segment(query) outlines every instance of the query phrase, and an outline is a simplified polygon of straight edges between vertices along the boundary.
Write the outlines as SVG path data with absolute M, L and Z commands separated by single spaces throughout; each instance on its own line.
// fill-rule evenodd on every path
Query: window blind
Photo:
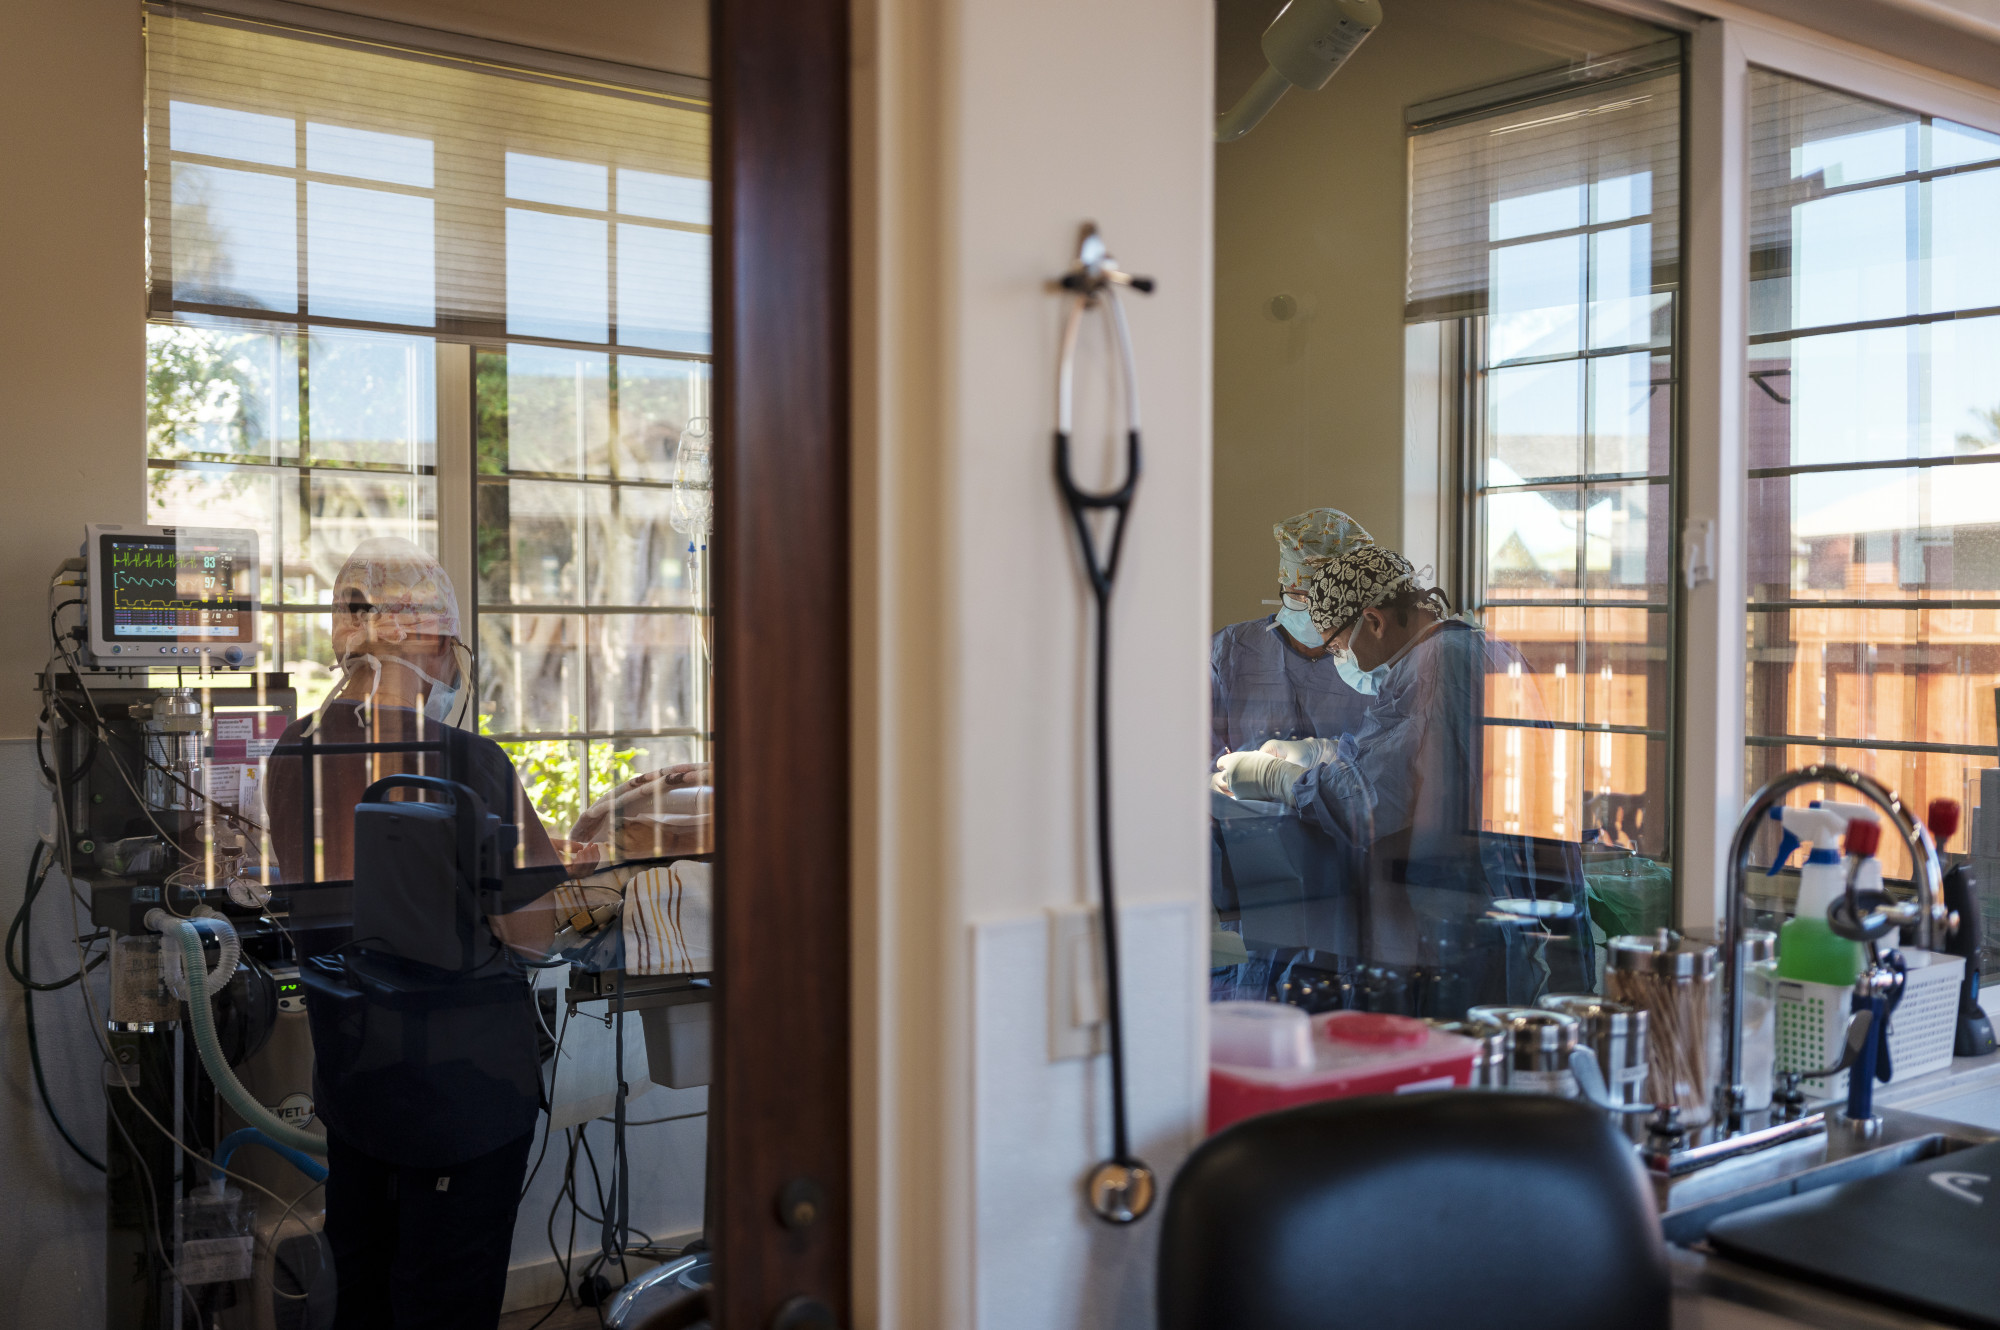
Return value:
M 1486 313 L 1494 247 L 1524 236 L 1577 233 L 1649 218 L 1654 290 L 1669 289 L 1677 279 L 1679 227 L 1680 75 L 1677 68 L 1609 82 L 1520 106 L 1413 131 L 1409 140 L 1409 220 L 1406 318 L 1413 323 Z
M 288 323 L 419 331 L 455 340 L 496 339 L 704 355 L 710 351 L 709 112 L 702 98 L 297 30 L 278 23 L 165 5 L 148 12 L 149 308 L 155 318 L 225 314 Z

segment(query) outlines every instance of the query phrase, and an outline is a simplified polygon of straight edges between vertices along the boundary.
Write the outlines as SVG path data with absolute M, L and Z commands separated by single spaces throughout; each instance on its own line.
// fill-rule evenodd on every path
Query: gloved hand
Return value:
M 1273 801 L 1292 805 L 1292 785 L 1305 771 L 1306 767 L 1266 752 L 1235 752 L 1222 755 L 1216 762 L 1216 774 L 1212 781 L 1213 788 L 1234 798 Z
M 1259 751 L 1279 758 L 1287 762 L 1307 768 L 1317 766 L 1332 759 L 1336 752 L 1336 741 L 1324 738 L 1310 738 L 1301 740 L 1271 739 L 1262 744 Z

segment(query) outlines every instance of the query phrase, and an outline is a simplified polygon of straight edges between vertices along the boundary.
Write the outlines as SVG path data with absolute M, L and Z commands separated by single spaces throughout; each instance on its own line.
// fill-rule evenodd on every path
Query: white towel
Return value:
M 618 871 L 625 875 L 623 919 L 626 969 L 628 973 L 646 975 L 702 973 L 712 970 L 712 865 L 685 861 L 663 866 Z

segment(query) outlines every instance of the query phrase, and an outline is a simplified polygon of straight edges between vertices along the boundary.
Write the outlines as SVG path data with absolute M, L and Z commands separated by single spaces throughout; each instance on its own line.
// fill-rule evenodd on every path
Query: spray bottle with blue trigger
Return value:
M 1865 963 L 1862 945 L 1835 933 L 1827 920 L 1827 908 L 1845 895 L 1846 880 L 1839 841 L 1853 819 L 1874 823 L 1873 810 L 1815 805 L 1810 807 L 1782 806 L 1771 809 L 1772 818 L 1782 823 L 1785 834 L 1766 876 L 1774 876 L 1801 844 L 1810 839 L 1811 849 L 1802 870 L 1794 916 L 1780 928 L 1777 973 L 1780 978 L 1851 988 Z M 1874 865 L 1874 875 L 1879 878 L 1879 865 Z M 1859 867 L 1866 874 L 1869 865 Z

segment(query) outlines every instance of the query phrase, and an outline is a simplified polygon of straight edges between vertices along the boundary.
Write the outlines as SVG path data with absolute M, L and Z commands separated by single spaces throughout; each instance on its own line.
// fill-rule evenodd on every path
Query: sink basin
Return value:
M 1883 1132 L 1869 1141 L 1853 1138 L 1836 1121 L 1831 1131 L 1785 1142 L 1751 1154 L 1736 1156 L 1677 1178 L 1653 1178 L 1661 1202 L 1664 1237 L 1672 1245 L 1690 1249 L 1703 1241 L 1711 1224 L 1722 1216 L 1785 1197 L 1878 1174 L 1994 1140 L 1995 1133 L 1910 1113 L 1885 1110 Z

